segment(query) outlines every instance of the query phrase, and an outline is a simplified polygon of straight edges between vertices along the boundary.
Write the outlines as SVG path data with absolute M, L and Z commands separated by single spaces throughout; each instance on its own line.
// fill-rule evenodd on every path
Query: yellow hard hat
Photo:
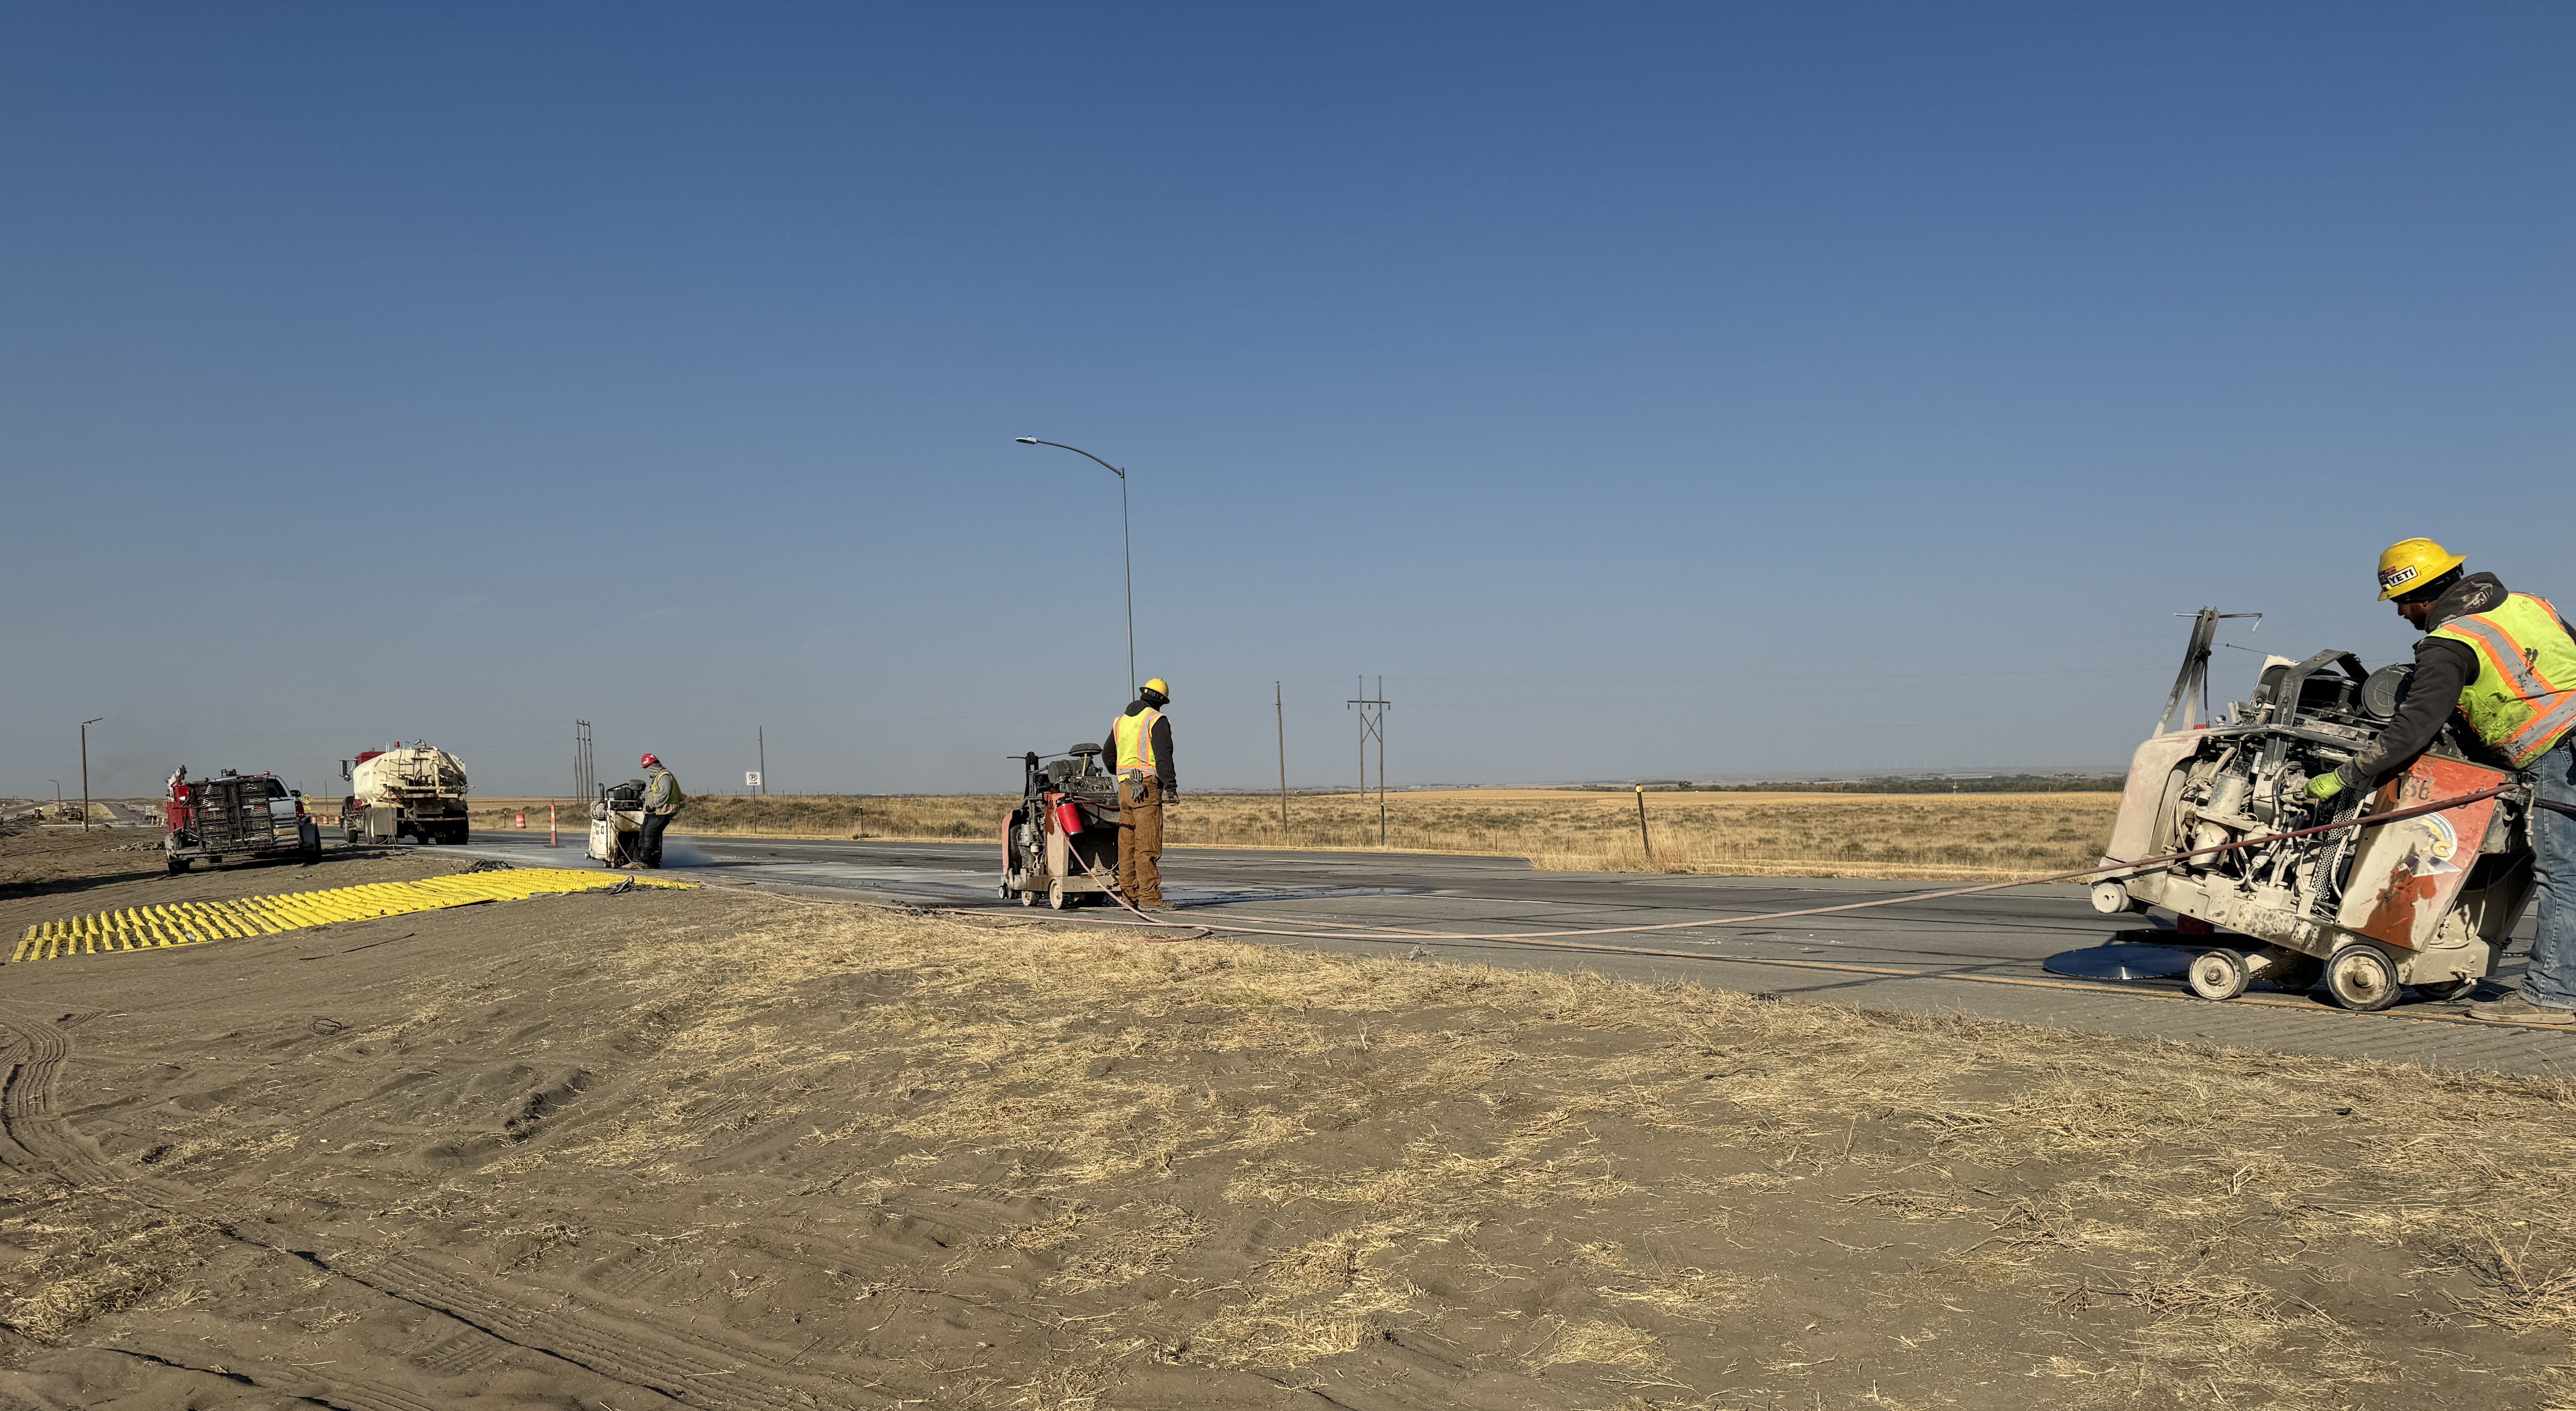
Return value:
M 2428 538 L 2409 538 L 2392 545 L 2380 556 L 2378 568 L 2379 599 L 2385 601 L 2409 592 L 2461 566 L 2465 561 L 2463 557 L 2451 553 L 2440 544 Z
M 1158 677 L 1147 680 L 1142 689 L 1163 695 L 1168 699 L 1171 693 L 1168 684 L 1164 679 Z

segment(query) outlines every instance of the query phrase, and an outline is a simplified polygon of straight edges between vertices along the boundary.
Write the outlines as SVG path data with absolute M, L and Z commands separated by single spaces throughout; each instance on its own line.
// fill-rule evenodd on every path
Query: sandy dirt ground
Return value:
M 2576 1098 L 2560 1086 L 1791 1004 L 1698 989 L 1195 942 L 1149 944 L 1024 917 L 960 918 L 704 890 L 548 897 L 155 951 L 0 966 L 0 1405 L 54 1408 L 1073 1408 L 2540 1407 L 2576 1396 L 2576 1214 L 2558 1191 L 2576 1158 Z M 177 897 L 250 895 L 453 869 L 435 853 L 163 876 L 157 858 L 22 836 L 0 839 L 0 925 Z

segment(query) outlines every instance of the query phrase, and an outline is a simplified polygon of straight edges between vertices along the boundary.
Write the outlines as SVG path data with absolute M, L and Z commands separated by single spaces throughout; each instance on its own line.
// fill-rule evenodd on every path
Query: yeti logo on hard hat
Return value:
M 2447 574 L 2463 565 L 2464 559 L 2432 540 L 2418 537 L 2400 541 L 2383 552 L 2379 560 L 2377 572 L 2381 601 L 2391 600 L 2408 591 L 2422 592 Z

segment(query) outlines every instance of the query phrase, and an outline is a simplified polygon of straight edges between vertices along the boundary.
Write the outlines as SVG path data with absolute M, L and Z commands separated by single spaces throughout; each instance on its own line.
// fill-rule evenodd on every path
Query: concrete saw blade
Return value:
M 2047 958 L 2042 967 L 2049 973 L 2075 978 L 2116 981 L 2182 978 L 2200 951 L 2161 945 L 2124 943 L 2060 952 Z

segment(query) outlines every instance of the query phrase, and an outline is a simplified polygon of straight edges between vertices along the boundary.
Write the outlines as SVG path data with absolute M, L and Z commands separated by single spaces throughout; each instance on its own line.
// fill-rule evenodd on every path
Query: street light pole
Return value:
M 1130 669 L 1131 699 L 1137 694 L 1133 623 L 1132 560 L 1132 542 L 1129 531 L 1127 471 L 1079 448 L 1032 437 L 1016 438 L 1017 443 L 1052 446 L 1081 454 L 1110 470 L 1118 477 L 1121 491 L 1122 531 L 1122 554 L 1125 570 L 1128 655 Z
M 90 826 L 90 808 L 89 777 L 86 754 L 86 728 L 88 724 L 102 722 L 104 717 L 83 721 L 80 727 L 82 784 L 84 806 L 82 820 L 83 831 L 88 831 Z

